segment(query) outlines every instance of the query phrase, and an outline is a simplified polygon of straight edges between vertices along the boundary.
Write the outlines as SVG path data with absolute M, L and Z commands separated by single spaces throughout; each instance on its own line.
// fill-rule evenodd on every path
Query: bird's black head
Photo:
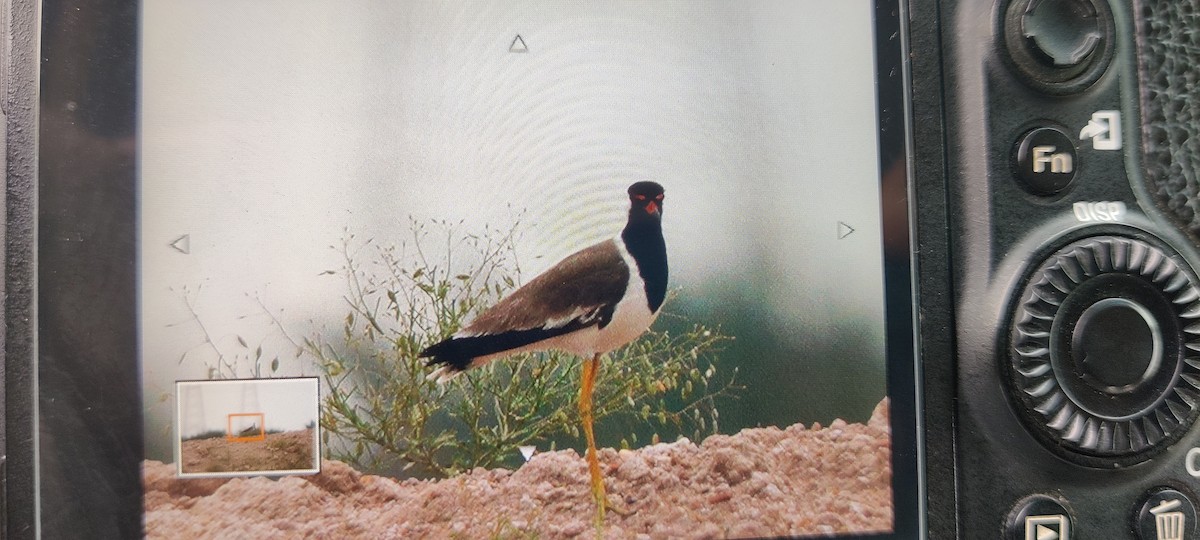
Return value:
M 664 189 L 660 184 L 648 181 L 643 181 L 632 184 L 628 189 L 631 204 L 630 213 L 631 218 L 640 217 L 644 218 L 647 214 L 656 218 L 661 217 L 664 194 Z

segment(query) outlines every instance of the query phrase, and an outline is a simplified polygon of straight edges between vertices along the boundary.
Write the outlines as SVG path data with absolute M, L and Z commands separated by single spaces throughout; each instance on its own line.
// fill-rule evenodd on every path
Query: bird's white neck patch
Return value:
M 642 277 L 636 260 L 628 250 L 619 234 L 614 240 L 619 253 L 629 270 L 630 274 L 629 283 L 624 296 L 621 301 L 621 304 L 637 305 L 649 312 L 649 302 L 646 293 L 645 283 Z M 632 302 L 640 302 L 640 304 L 629 304 Z

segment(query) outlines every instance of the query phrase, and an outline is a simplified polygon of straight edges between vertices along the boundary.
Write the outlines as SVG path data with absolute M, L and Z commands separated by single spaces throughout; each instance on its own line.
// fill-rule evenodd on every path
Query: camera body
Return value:
M 929 538 L 1194 538 L 1200 470 L 1200 332 L 1200 195 L 1200 32 L 1200 3 L 1126 0 L 913 0 L 897 8 L 904 20 L 894 37 L 907 44 L 909 93 L 881 106 L 907 110 L 910 192 L 883 194 L 910 201 L 920 404 L 917 421 L 924 503 L 923 527 Z M 81 356 L 72 380 L 108 380 L 103 391 L 83 385 L 62 390 L 57 401 L 35 391 L 38 384 L 63 374 L 36 361 L 39 356 L 95 350 L 94 336 L 105 336 L 100 350 L 136 353 L 136 333 L 127 322 L 137 315 L 102 316 L 109 300 L 138 295 L 131 262 L 111 259 L 103 247 L 134 242 L 127 195 L 88 187 L 39 195 L 38 170 L 66 166 L 38 155 L 39 4 L 24 0 L 9 0 L 6 88 L 7 183 L 5 387 L 4 431 L 6 531 L 14 538 L 32 535 L 40 518 L 49 533 L 71 526 L 37 513 L 34 497 L 65 493 L 65 482 L 37 488 L 35 432 L 43 443 L 71 435 L 72 455 L 39 474 L 80 480 L 96 489 L 75 489 L 61 515 L 110 525 L 124 531 L 140 531 L 141 451 L 132 434 L 142 429 L 138 409 L 119 396 L 139 394 L 138 373 L 125 354 Z M 38 231 L 57 231 L 80 216 L 105 243 L 63 243 L 79 264 L 76 274 L 38 274 Z M 67 333 L 60 349 L 39 348 L 37 320 L 73 321 Z M 56 421 L 85 406 L 97 408 L 114 428 L 97 431 Z M 116 117 L 132 116 L 137 85 L 111 87 Z M 54 301 L 39 289 L 52 286 L 93 291 L 77 303 Z M 83 7 L 116 20 L 136 13 L 97 1 Z M 130 56 L 136 55 L 136 40 L 115 42 Z M 136 22 L 127 22 L 119 34 L 136 35 Z M 31 405 L 43 399 L 38 419 Z
M 928 305 L 946 291 L 952 295 L 952 315 L 922 321 L 931 535 L 1003 531 L 1003 538 L 1035 538 L 1039 532 L 1079 538 L 1167 538 L 1175 525 L 1184 537 L 1195 535 L 1196 405 L 1193 371 L 1197 362 L 1195 270 L 1200 259 L 1196 217 L 1196 118 L 1195 63 L 1186 59 L 1188 34 L 1199 22 L 1183 4 L 1123 2 L 949 2 L 913 9 L 912 39 L 918 204 L 918 225 L 922 304 Z M 940 29 L 941 67 L 923 61 L 922 52 L 938 45 L 919 41 Z M 940 12 L 940 28 L 924 28 L 919 13 Z M 953 479 L 937 470 L 953 454 Z M 945 154 L 923 156 L 922 145 L 938 148 Z M 932 101 L 940 88 L 942 108 Z

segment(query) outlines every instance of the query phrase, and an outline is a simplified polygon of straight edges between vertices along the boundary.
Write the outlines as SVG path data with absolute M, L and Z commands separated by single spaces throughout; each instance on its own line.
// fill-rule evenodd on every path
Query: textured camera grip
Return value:
M 1144 0 L 1138 3 L 1138 53 L 1139 83 L 1143 114 L 1143 164 L 1146 182 L 1157 203 L 1196 243 L 1200 245 L 1200 0 Z

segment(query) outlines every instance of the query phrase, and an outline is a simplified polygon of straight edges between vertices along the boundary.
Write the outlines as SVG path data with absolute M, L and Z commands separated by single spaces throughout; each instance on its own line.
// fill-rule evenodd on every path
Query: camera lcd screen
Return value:
M 897 4 L 867 1 L 641 2 L 248 2 L 206 0 L 142 4 L 137 29 L 136 172 L 132 183 L 137 361 L 142 423 L 143 526 L 150 537 L 220 535 L 387 537 L 646 537 L 914 536 L 920 519 L 903 73 Z M 598 519 L 579 407 L 585 358 L 565 350 L 510 346 L 443 383 L 423 353 L 442 339 L 481 334 L 475 322 L 495 307 L 512 324 L 493 333 L 593 324 L 625 324 L 621 309 L 586 320 L 597 286 L 577 271 L 556 277 L 575 253 L 596 245 L 619 246 L 623 295 L 662 293 L 649 329 L 601 355 L 592 396 L 596 446 L 607 512 Z M 643 207 L 660 219 L 668 272 L 653 276 L 643 270 L 625 234 Z M 555 297 L 505 302 L 537 280 L 559 283 Z M 662 186 L 662 198 L 645 208 L 631 188 L 647 181 Z M 545 305 L 576 305 L 536 320 Z

